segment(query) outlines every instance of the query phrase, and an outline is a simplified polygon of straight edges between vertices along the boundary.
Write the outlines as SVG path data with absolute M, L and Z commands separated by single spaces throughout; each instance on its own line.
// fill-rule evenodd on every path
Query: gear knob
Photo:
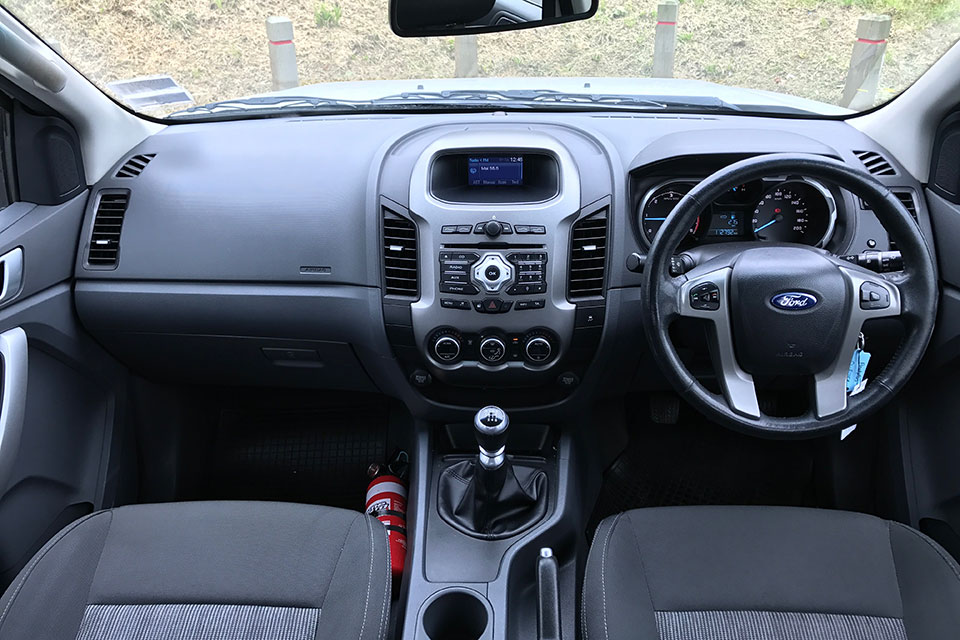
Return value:
M 476 413 L 474 420 L 475 435 L 479 449 L 481 465 L 489 469 L 499 468 L 505 460 L 505 448 L 509 423 L 509 417 L 501 408 L 492 405 L 483 408 Z

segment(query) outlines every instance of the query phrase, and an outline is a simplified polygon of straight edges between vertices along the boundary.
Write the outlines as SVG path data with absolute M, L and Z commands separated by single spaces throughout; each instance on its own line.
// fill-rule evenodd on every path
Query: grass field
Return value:
M 199 103 L 270 91 L 270 77 L 264 21 L 270 15 L 285 15 L 294 21 L 301 84 L 346 80 L 450 77 L 454 72 L 454 42 L 453 38 L 400 39 L 389 30 L 386 0 L 13 0 L 2 2 L 43 37 L 59 40 L 65 56 L 97 83 L 150 74 L 169 73 L 188 89 Z M 882 12 L 894 16 L 877 99 L 888 98 L 910 84 L 960 37 L 960 0 L 680 0 L 675 76 L 787 93 L 831 103 L 839 101 L 859 15 Z M 650 76 L 657 0 L 603 0 L 594 19 L 565 25 L 478 37 L 481 76 Z

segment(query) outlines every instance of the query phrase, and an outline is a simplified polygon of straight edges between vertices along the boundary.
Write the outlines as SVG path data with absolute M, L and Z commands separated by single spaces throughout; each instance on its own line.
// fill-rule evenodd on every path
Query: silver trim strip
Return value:
M 20 292 L 22 288 L 23 278 L 23 252 L 22 248 L 18 247 L 0 257 L 0 273 L 2 273 L 2 287 L 0 287 L 0 305 L 7 303 L 16 297 Z
M 818 418 L 823 418 L 844 411 L 847 407 L 846 379 L 863 324 L 868 319 L 898 316 L 901 312 L 901 298 L 899 288 L 881 277 L 869 278 L 862 273 L 849 268 L 839 267 L 847 282 L 852 300 L 852 308 L 845 334 L 842 350 L 838 353 L 837 358 L 827 369 L 814 376 L 814 390 L 815 410 Z M 868 282 L 885 288 L 890 293 L 890 306 L 884 309 L 865 310 L 860 307 L 860 291 L 861 285 Z
M 13 472 L 14 463 L 19 452 L 25 410 L 28 376 L 28 347 L 26 334 L 22 328 L 17 327 L 0 334 L 0 357 L 2 369 L 2 391 L 0 391 L 0 491 L 5 490 Z
M 737 361 L 733 343 L 729 301 L 729 284 L 733 268 L 725 267 L 688 280 L 680 287 L 678 305 L 680 316 L 710 320 L 713 330 L 711 339 L 715 341 L 716 352 L 720 367 L 720 379 L 722 390 L 731 409 L 741 415 L 756 419 L 761 416 L 754 382 L 752 376 L 741 368 Z M 719 290 L 719 310 L 704 310 L 694 309 L 690 303 L 690 290 L 707 282 L 713 283 Z

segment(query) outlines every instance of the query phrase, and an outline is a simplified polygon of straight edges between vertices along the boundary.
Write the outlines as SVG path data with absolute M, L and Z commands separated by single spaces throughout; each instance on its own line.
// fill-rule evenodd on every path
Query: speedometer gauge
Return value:
M 766 192 L 755 208 L 752 221 L 753 231 L 757 239 L 763 241 L 799 243 L 814 246 L 821 246 L 827 242 L 834 226 L 836 215 L 835 201 L 829 191 L 820 185 L 811 181 L 801 180 L 790 180 L 777 185 Z
M 666 219 L 686 193 L 692 189 L 692 184 L 674 182 L 662 186 L 649 193 L 641 204 L 640 221 L 641 228 L 647 240 L 652 241 Z M 691 235 L 697 232 L 700 224 L 699 216 L 689 231 Z

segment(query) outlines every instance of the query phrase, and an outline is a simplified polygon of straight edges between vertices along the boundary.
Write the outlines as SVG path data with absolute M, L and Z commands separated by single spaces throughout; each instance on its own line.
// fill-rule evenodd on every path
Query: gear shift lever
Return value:
M 475 435 L 479 450 L 479 463 L 485 469 L 492 471 L 499 469 L 503 466 L 506 460 L 505 449 L 509 424 L 509 417 L 503 410 L 496 406 L 490 405 L 477 412 L 474 418 Z
M 543 519 L 547 509 L 546 490 L 547 475 L 539 466 L 526 463 L 515 464 L 506 457 L 506 443 L 510 419 L 503 409 L 491 405 L 480 409 L 474 416 L 473 427 L 479 451 L 478 457 L 456 462 L 445 469 L 440 475 L 438 490 L 438 509 L 442 518 L 449 524 L 463 533 L 485 539 L 501 539 L 517 535 Z

